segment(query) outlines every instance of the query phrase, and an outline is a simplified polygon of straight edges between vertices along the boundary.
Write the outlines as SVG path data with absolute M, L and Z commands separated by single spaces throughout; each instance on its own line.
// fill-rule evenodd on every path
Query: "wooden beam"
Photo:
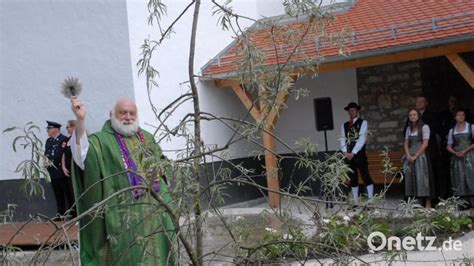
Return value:
M 266 119 L 270 118 L 271 123 L 267 123 L 263 132 L 263 141 L 265 160 L 265 164 L 267 180 L 267 187 L 270 191 L 268 193 L 268 200 L 271 207 L 276 208 L 280 206 L 280 196 L 277 192 L 273 192 L 279 190 L 279 183 L 277 161 L 275 145 L 274 132 L 276 118 L 280 108 L 281 104 L 285 102 L 288 96 L 288 91 L 284 92 L 280 92 L 277 96 L 274 108 L 269 113 Z M 261 109 L 254 100 L 252 96 L 242 85 L 231 80 L 221 80 L 216 82 L 216 86 L 226 87 L 230 86 L 252 116 L 257 121 L 262 119 L 262 111 L 269 107 L 261 100 Z M 259 91 L 260 96 L 268 92 L 263 91 Z
M 430 47 L 379 55 L 333 62 L 321 63 L 318 69 L 319 73 L 329 72 L 346 69 L 364 67 L 408 61 L 409 61 L 453 54 L 457 54 L 465 52 L 474 51 L 474 41 L 465 41 L 465 42 L 443 45 L 434 46 Z M 215 80 L 216 87 L 221 88 L 238 84 L 240 84 L 239 79 L 227 79 L 225 80 Z M 293 77 L 299 77 L 300 75 L 313 74 L 313 71 L 305 67 L 301 67 L 295 69 L 291 75 Z
M 250 113 L 255 120 L 257 121 L 261 119 L 261 112 L 259 107 L 255 101 L 253 100 L 252 96 L 248 91 L 244 89 L 244 87 L 239 84 L 240 85 L 233 85 L 232 88 L 234 92 Z
M 270 127 L 266 126 L 263 135 L 263 143 L 265 150 L 264 155 L 265 153 L 265 163 L 267 182 L 267 188 L 269 189 L 268 196 L 269 205 L 274 208 L 280 207 L 280 195 L 276 192 L 271 191 L 279 191 L 279 183 L 277 163 L 275 144 L 275 138 L 273 137 L 274 129 Z
M 277 159 L 276 154 L 274 132 L 276 126 L 276 122 L 283 105 L 288 98 L 289 94 L 288 90 L 278 92 L 275 101 L 274 106 L 270 106 L 261 100 L 260 101 L 260 106 L 254 101 L 252 95 L 239 83 L 235 80 L 217 80 L 215 83 L 217 87 L 231 87 L 240 100 L 256 121 L 261 120 L 264 113 L 267 114 L 265 128 L 262 134 L 263 136 L 263 142 L 265 159 L 266 177 L 267 175 L 268 200 L 271 207 L 276 208 L 280 206 L 280 196 L 278 192 L 280 187 L 279 184 Z M 264 88 L 260 88 L 259 93 L 260 99 L 265 98 L 268 93 Z M 294 81 L 296 81 L 297 75 L 292 76 Z
M 268 125 L 273 128 L 276 128 L 277 118 L 278 118 L 283 106 L 287 100 L 289 95 L 289 91 L 280 91 L 276 97 L 275 103 L 273 107 L 266 118 L 266 121 Z
M 269 109 L 269 105 L 267 103 L 267 98 L 269 97 L 268 95 L 269 93 L 266 87 L 262 85 L 261 84 L 258 88 L 258 94 L 260 107 L 262 118 L 262 119 L 267 116 L 270 111 Z
M 368 57 L 347 60 L 335 62 L 323 63 L 319 65 L 319 73 L 335 71 L 344 69 L 357 68 L 377 65 L 393 63 L 416 60 L 440 56 L 444 56 L 449 54 L 466 52 L 470 51 L 474 51 L 474 41 L 465 41 L 467 42 L 445 45 L 436 46 L 425 48 L 399 52 Z M 295 73 L 299 73 L 301 75 L 308 74 L 312 74 L 312 71 L 307 68 L 304 67 L 296 69 Z
M 284 104 L 287 100 L 290 92 L 286 90 L 279 91 L 272 106 L 267 101 L 269 91 L 263 86 L 259 90 L 261 113 L 262 119 L 266 119 L 263 133 L 263 143 L 265 151 L 265 164 L 267 179 L 267 187 L 269 190 L 268 195 L 269 205 L 274 208 L 280 207 L 280 194 L 276 192 L 270 192 L 273 191 L 279 191 L 280 187 L 278 173 L 278 161 L 276 155 L 275 141 L 274 134 L 278 118 Z M 293 76 L 293 81 L 296 81 L 297 76 Z
M 219 80 L 215 80 L 214 83 L 217 88 L 231 87 L 236 86 L 240 86 L 241 84 L 241 82 L 239 80 L 235 79 L 228 79 L 224 80 L 220 79 Z
M 457 70 L 464 78 L 473 89 L 474 89 L 474 71 L 472 67 L 458 54 L 448 54 L 450 55 L 446 55 L 446 56 L 452 64 Z

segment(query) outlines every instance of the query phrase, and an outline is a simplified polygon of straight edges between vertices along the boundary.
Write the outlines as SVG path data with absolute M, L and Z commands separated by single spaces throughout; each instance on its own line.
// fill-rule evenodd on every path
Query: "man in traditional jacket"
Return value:
M 86 135 L 85 119 L 86 109 L 77 97 L 71 97 L 71 107 L 77 119 L 76 129 L 71 139 L 71 149 L 76 165 L 72 172 L 77 205 L 79 216 L 92 208 L 96 210 L 80 220 L 80 256 L 82 265 L 172 265 L 177 263 L 176 258 L 170 250 L 175 237 L 175 230 L 170 216 L 159 202 L 153 197 L 158 196 L 170 207 L 171 201 L 166 182 L 157 166 L 163 159 L 160 147 L 155 142 L 151 134 L 139 128 L 136 105 L 132 100 L 123 98 L 117 101 L 101 131 L 88 136 Z
M 374 187 L 373 182 L 368 169 L 368 162 L 365 148 L 368 125 L 367 121 L 359 118 L 359 112 L 361 108 L 357 103 L 351 102 L 344 108 L 348 113 L 349 117 L 349 121 L 345 122 L 341 127 L 340 149 L 344 154 L 349 166 L 352 171 L 348 174 L 350 179 L 350 185 L 355 204 L 357 204 L 359 200 L 359 194 L 358 171 L 360 172 L 363 181 L 366 187 L 368 198 L 372 200 Z

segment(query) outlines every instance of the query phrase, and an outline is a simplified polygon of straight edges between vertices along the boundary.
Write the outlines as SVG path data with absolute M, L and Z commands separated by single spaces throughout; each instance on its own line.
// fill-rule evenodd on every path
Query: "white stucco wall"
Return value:
M 313 98 L 322 97 L 331 97 L 333 101 L 335 124 L 337 128 L 345 120 L 347 115 L 342 108 L 349 101 L 357 101 L 357 95 L 355 70 L 320 75 L 318 78 L 312 80 L 307 77 L 300 79 L 295 86 L 305 87 L 311 90 L 311 95 L 296 102 L 291 98 L 288 103 L 289 109 L 284 111 L 277 128 L 277 134 L 286 142 L 293 145 L 296 140 L 302 137 L 310 137 L 313 142 L 324 148 L 323 132 L 316 132 L 314 123 Z M 175 99 L 189 90 L 188 77 L 188 64 L 190 32 L 193 9 L 190 9 L 174 27 L 174 32 L 157 51 L 152 65 L 160 72 L 160 76 L 157 80 L 160 86 L 151 93 L 151 100 L 159 110 Z M 156 40 L 160 38 L 158 30 L 147 25 L 146 18 L 148 12 L 146 8 L 146 0 L 129 0 L 127 3 L 130 34 L 130 42 L 135 93 L 137 101 L 140 105 L 139 112 L 142 126 L 153 131 L 152 125 L 158 124 L 148 103 L 145 79 L 136 75 L 138 69 L 135 63 L 140 59 L 140 47 L 146 37 L 150 36 Z M 200 68 L 232 42 L 232 33 L 221 30 L 217 23 L 217 16 L 212 16 L 211 1 L 203 1 L 200 10 L 195 59 L 195 71 L 198 72 Z M 222 117 L 244 118 L 247 112 L 244 106 L 230 89 L 219 89 L 215 87 L 212 81 L 197 80 L 200 94 L 200 101 L 202 110 Z M 232 2 L 233 9 L 237 13 L 257 19 L 282 14 L 284 10 L 280 1 L 246 0 Z M 224 145 L 232 135 L 232 131 L 222 123 L 215 121 L 211 122 L 203 121 L 202 133 L 205 144 L 214 147 Z M 187 5 L 186 1 L 167 2 L 167 14 L 162 21 L 163 28 L 169 25 Z M 185 148 L 185 142 L 183 138 L 171 138 L 160 143 L 168 157 L 176 158 L 175 150 Z M 249 152 L 257 147 L 245 141 L 240 141 L 226 150 L 235 158 L 249 156 Z M 175 115 L 168 120 L 168 125 L 176 125 L 184 116 L 192 111 L 192 106 L 190 102 L 176 110 Z M 329 150 L 337 149 L 337 142 L 339 131 L 328 132 Z M 242 26 L 250 26 L 253 22 L 242 20 Z M 277 145 L 278 152 L 288 152 L 281 145 Z M 335 1 L 323 1 L 328 4 Z
M 332 102 L 334 125 L 334 130 L 327 131 L 328 145 L 328 150 L 335 150 L 339 149 L 340 128 L 342 123 L 348 120 L 348 114 L 343 108 L 351 101 L 358 102 L 356 73 L 355 69 L 346 70 L 320 74 L 318 77 L 305 76 L 296 81 L 295 88 L 305 88 L 310 91 L 310 95 L 296 100 L 295 97 L 289 97 L 287 104 L 288 108 L 282 112 L 275 133 L 293 147 L 296 141 L 302 138 L 309 138 L 313 144 L 317 144 L 317 151 L 325 151 L 324 133 L 316 131 L 315 118 L 313 103 L 313 98 L 328 97 L 332 98 Z M 278 153 L 289 153 L 291 152 L 280 144 L 276 144 Z M 364 113 L 361 113 L 362 118 Z
M 0 0 L 0 130 L 13 126 L 21 126 L 30 121 L 41 127 L 40 139 L 46 141 L 45 120 L 52 120 L 64 124 L 73 117 L 69 105 L 69 101 L 61 95 L 59 86 L 63 79 L 70 75 L 79 77 L 83 82 L 84 90 L 81 96 L 87 107 L 87 122 L 90 133 L 100 129 L 115 99 L 120 95 L 133 97 L 133 86 L 125 0 L 108 1 L 104 0 L 85 1 L 65 0 L 39 0 L 35 1 L 19 0 Z M 11 179 L 21 177 L 13 172 L 17 164 L 28 154 L 24 152 L 14 153 L 10 147 L 14 134 L 0 134 L 0 180 Z
M 191 31 L 193 9 L 192 7 L 174 27 L 174 32 L 169 39 L 165 40 L 154 56 L 153 65 L 160 73 L 160 77 L 157 79 L 159 86 L 152 91 L 151 98 L 155 106 L 159 109 L 163 108 L 175 99 L 189 90 L 188 73 L 189 43 Z M 137 77 L 138 68 L 135 63 L 140 59 L 141 55 L 140 47 L 148 36 L 157 41 L 160 37 L 157 28 L 148 26 L 146 22 L 147 10 L 145 0 L 127 1 L 130 36 L 130 42 L 135 93 L 135 97 L 140 104 L 139 114 L 142 126 L 150 130 L 154 128 L 148 124 L 159 125 L 147 100 L 147 90 L 144 76 Z M 199 74 L 200 68 L 232 41 L 232 33 L 222 30 L 217 23 L 217 16 L 212 16 L 212 6 L 210 1 L 204 1 L 201 5 L 197 35 L 195 58 L 195 73 Z M 246 111 L 235 95 L 230 91 L 215 88 L 213 82 L 204 82 L 196 79 L 200 95 L 200 105 L 202 110 L 222 115 L 242 116 Z M 203 138 L 206 145 L 219 145 L 225 143 L 229 136 L 229 131 L 217 123 L 203 122 Z M 162 21 L 163 27 L 167 27 L 187 5 L 188 1 L 167 2 L 167 14 Z M 181 137 L 164 140 L 160 143 L 166 154 L 172 158 L 176 158 L 176 150 L 185 148 L 185 140 Z M 255 0 L 236 1 L 232 4 L 235 12 L 251 17 L 257 17 Z M 180 107 L 168 121 L 168 125 L 173 126 L 177 125 L 185 115 L 193 111 L 191 101 Z M 250 26 L 253 22 L 242 20 L 242 26 Z M 240 145 L 235 152 L 241 154 L 240 150 L 244 149 L 245 145 Z
M 356 72 L 354 68 L 349 70 L 340 71 L 329 73 L 324 73 L 314 78 L 307 76 L 302 77 L 296 82 L 295 87 L 308 89 L 310 93 L 305 97 L 300 97 L 297 101 L 294 95 L 290 96 L 287 102 L 287 109 L 283 110 L 277 123 L 276 134 L 287 146 L 295 147 L 295 142 L 304 138 L 309 138 L 313 144 L 317 146 L 318 151 L 325 151 L 324 133 L 316 131 L 315 118 L 313 103 L 313 98 L 330 97 L 332 101 L 334 125 L 334 130 L 327 131 L 328 143 L 328 150 L 339 150 L 340 127 L 343 122 L 347 121 L 348 117 L 347 112 L 343 109 L 349 102 L 353 101 L 357 102 L 358 97 L 357 92 Z M 242 119 L 246 116 L 246 109 L 231 89 L 219 89 L 209 86 L 208 91 L 212 93 L 203 94 L 204 109 L 217 115 L 227 117 L 232 117 Z M 218 123 L 204 123 L 204 128 L 207 144 L 215 144 L 222 147 L 232 135 L 232 131 Z M 233 145 L 229 151 L 234 158 L 252 156 L 251 151 L 262 149 L 257 146 L 242 140 Z M 278 153 L 289 153 L 293 152 L 277 141 L 276 149 Z M 252 118 L 249 116 L 247 120 L 253 122 Z
M 138 77 L 136 63 L 141 57 L 140 47 L 146 37 L 159 38 L 157 28 L 148 26 L 146 20 L 148 13 L 146 9 L 147 0 L 96 0 L 92 1 L 52 0 L 27 1 L 1 0 L 0 5 L 0 130 L 12 126 L 22 126 L 30 120 L 41 127 L 40 139 L 46 140 L 45 119 L 63 123 L 72 118 L 68 101 L 59 92 L 59 85 L 66 76 L 72 75 L 80 77 L 85 88 L 81 96 L 88 109 L 88 128 L 91 132 L 100 129 L 114 100 L 119 96 L 134 96 L 138 104 L 141 125 L 150 130 L 157 124 L 148 101 L 144 77 Z M 322 75 L 316 79 L 303 78 L 295 85 L 310 88 L 312 95 L 299 101 L 289 100 L 289 109 L 284 111 L 276 131 L 286 142 L 293 144 L 295 140 L 308 135 L 315 144 L 324 145 L 322 134 L 315 131 L 312 98 L 332 96 L 336 128 L 347 116 L 341 108 L 349 101 L 357 99 L 355 74 L 354 70 Z M 190 32 L 193 8 L 174 26 L 174 32 L 156 52 L 153 63 L 160 73 L 159 87 L 152 92 L 151 99 L 158 109 L 162 108 L 178 96 L 188 91 L 188 64 Z M 195 57 L 195 72 L 232 42 L 232 34 L 221 29 L 212 13 L 211 2 L 203 1 L 200 14 Z M 213 82 L 198 80 L 202 110 L 222 116 L 241 118 L 245 116 L 246 110 L 231 90 L 215 88 Z M 284 10 L 276 1 L 268 2 L 261 0 L 233 1 L 233 11 L 256 19 L 280 14 Z M 0 138 L 0 180 L 20 177 L 12 172 L 18 163 L 27 153 L 13 153 L 10 147 L 14 134 L 2 134 Z M 203 122 L 203 137 L 206 144 L 212 146 L 225 145 L 232 132 L 220 122 Z M 162 25 L 167 26 L 187 4 L 187 1 L 170 1 Z M 186 144 L 183 138 L 172 138 L 161 143 L 168 156 L 176 158 L 175 150 L 183 148 Z M 228 150 L 235 157 L 246 157 L 254 146 L 242 140 Z M 178 109 L 176 114 L 167 121 L 170 126 L 176 125 L 192 108 L 190 101 Z M 329 149 L 337 149 L 337 135 L 329 133 Z M 242 20 L 240 24 L 244 27 L 250 26 L 253 22 Z M 293 117 L 304 117 L 304 124 L 299 121 Z M 281 146 L 277 146 L 279 152 L 286 152 Z

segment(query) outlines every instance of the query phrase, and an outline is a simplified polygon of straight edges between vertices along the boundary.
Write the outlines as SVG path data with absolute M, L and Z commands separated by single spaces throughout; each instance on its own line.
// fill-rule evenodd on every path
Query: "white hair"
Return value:
M 139 127 L 139 123 L 138 116 L 132 124 L 127 124 L 123 121 L 118 120 L 113 114 L 111 117 L 111 122 L 112 128 L 120 134 L 124 136 L 129 137 L 135 135 L 138 131 Z
M 115 115 L 115 112 L 118 104 L 123 101 L 127 101 L 134 102 L 132 99 L 126 98 L 119 98 L 115 103 L 113 107 L 110 112 L 110 116 L 112 128 L 120 134 L 127 137 L 135 135 L 138 131 L 139 127 L 139 121 L 138 114 L 136 114 L 136 118 L 134 122 L 130 124 L 123 121 L 118 120 Z

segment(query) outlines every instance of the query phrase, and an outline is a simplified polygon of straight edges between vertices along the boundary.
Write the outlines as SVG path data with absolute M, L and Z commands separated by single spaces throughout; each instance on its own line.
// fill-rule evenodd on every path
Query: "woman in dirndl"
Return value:
M 451 182 L 454 195 L 463 198 L 467 203 L 460 207 L 461 210 L 472 208 L 474 193 L 474 126 L 466 121 L 466 112 L 462 109 L 458 109 L 455 114 L 456 125 L 448 132 L 448 141 L 447 150 L 452 154 L 450 164 Z
M 404 161 L 403 170 L 405 178 L 405 196 L 409 198 L 417 198 L 421 200 L 424 200 L 426 208 L 431 208 L 431 199 L 434 195 L 434 185 L 431 165 L 428 154 L 425 152 L 428 146 L 430 135 L 430 129 L 428 125 L 422 123 L 420 113 L 417 109 L 411 108 L 408 113 L 409 126 L 406 131 L 405 136 L 404 149 L 406 157 Z

